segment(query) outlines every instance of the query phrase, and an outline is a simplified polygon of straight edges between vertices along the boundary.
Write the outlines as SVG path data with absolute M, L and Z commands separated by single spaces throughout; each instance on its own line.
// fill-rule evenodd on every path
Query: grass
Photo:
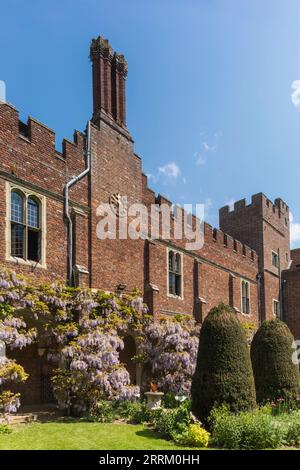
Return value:
M 153 431 L 141 425 L 119 424 L 110 424 L 79 422 L 62 423 L 56 422 L 50 422 L 46 423 L 36 423 L 14 428 L 12 433 L 7 435 L 0 435 L 0 450 L 161 450 L 188 449 L 184 447 L 178 447 L 173 442 L 162 439 Z

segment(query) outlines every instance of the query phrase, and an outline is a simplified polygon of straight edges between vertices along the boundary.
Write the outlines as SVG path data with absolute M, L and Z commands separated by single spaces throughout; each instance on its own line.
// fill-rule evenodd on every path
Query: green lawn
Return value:
M 162 439 L 154 432 L 140 425 L 120 424 L 109 424 L 73 422 L 67 423 L 52 422 L 48 423 L 35 423 L 13 429 L 13 433 L 6 435 L 0 434 L 0 450 L 53 450 L 57 449 L 64 450 L 160 450 L 187 449 L 183 447 L 177 447 L 173 442 Z

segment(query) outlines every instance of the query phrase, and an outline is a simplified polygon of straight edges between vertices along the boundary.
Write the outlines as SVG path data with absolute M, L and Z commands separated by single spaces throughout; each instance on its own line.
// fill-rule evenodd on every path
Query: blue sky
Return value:
M 300 199 L 299 195 L 300 111 L 300 47 L 300 2 L 295 0 L 53 0 L 13 0 L 1 3 L 0 54 L 0 79 L 6 82 L 7 100 L 19 109 L 21 118 L 26 120 L 28 113 L 56 130 L 58 149 L 63 137 L 72 137 L 74 128 L 83 129 L 92 109 L 91 94 L 91 67 L 87 56 L 91 38 L 100 34 L 110 39 L 113 49 L 125 54 L 129 64 L 127 87 L 127 115 L 128 127 L 134 137 L 136 151 L 143 159 L 143 169 L 150 177 L 152 187 L 179 204 L 205 202 L 208 222 L 218 225 L 218 208 L 228 203 L 261 191 L 271 198 L 281 197 L 289 204 L 293 214 L 293 246 L 300 246 Z

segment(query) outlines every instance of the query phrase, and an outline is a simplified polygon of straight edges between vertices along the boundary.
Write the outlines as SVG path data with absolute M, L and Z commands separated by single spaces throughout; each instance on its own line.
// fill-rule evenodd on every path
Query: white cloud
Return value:
M 204 165 L 206 161 L 203 155 L 202 156 L 199 152 L 195 152 L 194 156 L 196 159 L 196 165 L 199 166 Z
M 200 150 L 194 153 L 194 157 L 196 160 L 196 164 L 197 166 L 201 166 L 205 164 L 208 156 L 209 155 L 216 152 L 218 149 L 218 143 L 219 139 L 223 136 L 223 134 L 221 130 L 216 131 L 212 134 L 209 137 L 209 132 L 206 128 L 204 131 L 200 133 L 201 139 L 202 141 L 200 145 Z M 209 144 L 209 140 L 214 142 Z
M 293 80 L 291 87 L 293 91 L 291 94 L 291 100 L 294 106 L 297 107 L 300 105 L 300 80 L 295 80 L 294 82 Z
M 209 145 L 208 142 L 204 141 L 201 144 L 201 149 L 199 152 L 195 152 L 194 155 L 194 156 L 196 159 L 196 164 L 199 166 L 204 165 L 206 162 L 206 156 L 211 153 L 215 152 L 217 149 L 217 145 Z
M 299 242 L 300 240 L 300 223 L 298 223 L 294 222 L 294 218 L 292 213 L 290 213 L 290 229 L 291 243 Z
M 209 145 L 205 140 L 203 143 L 202 141 L 202 148 L 203 152 L 213 152 L 215 151 L 217 147 L 216 145 L 211 145 L 213 146 Z
M 181 172 L 179 167 L 174 161 L 163 166 L 158 168 L 158 174 L 160 175 L 164 175 L 166 178 L 171 179 L 177 179 L 179 175 L 180 177 Z
M 158 184 L 160 183 L 164 185 L 175 183 L 181 175 L 182 184 L 186 184 L 187 180 L 185 176 L 183 176 L 179 167 L 177 163 L 173 161 L 165 165 L 157 168 L 156 174 L 147 173 L 148 180 L 154 184 Z

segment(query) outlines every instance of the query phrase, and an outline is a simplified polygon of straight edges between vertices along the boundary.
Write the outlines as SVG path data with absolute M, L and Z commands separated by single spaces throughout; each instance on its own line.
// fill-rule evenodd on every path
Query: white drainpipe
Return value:
M 87 129 L 87 138 L 86 161 L 86 169 L 81 173 L 75 177 L 70 180 L 65 186 L 64 190 L 65 200 L 64 214 L 67 221 L 68 231 L 68 242 L 67 246 L 68 256 L 68 283 L 70 286 L 73 285 L 73 228 L 72 219 L 70 214 L 69 199 L 69 189 L 78 182 L 86 176 L 90 172 L 91 164 L 91 124 L 88 120 Z

